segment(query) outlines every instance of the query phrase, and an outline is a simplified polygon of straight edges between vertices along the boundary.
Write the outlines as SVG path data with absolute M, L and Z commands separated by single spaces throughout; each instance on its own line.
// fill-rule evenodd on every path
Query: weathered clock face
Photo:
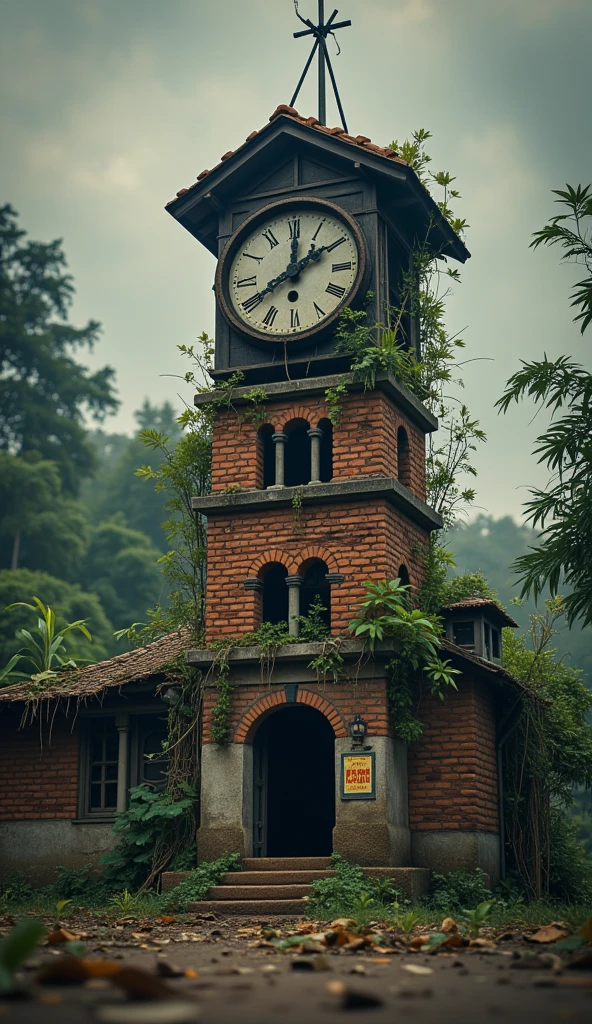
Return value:
M 232 318 L 250 333 L 273 340 L 309 334 L 326 326 L 353 296 L 360 278 L 362 254 L 360 235 L 356 225 L 338 214 L 330 204 L 307 205 L 285 203 L 278 206 L 238 236 L 226 272 L 226 292 Z

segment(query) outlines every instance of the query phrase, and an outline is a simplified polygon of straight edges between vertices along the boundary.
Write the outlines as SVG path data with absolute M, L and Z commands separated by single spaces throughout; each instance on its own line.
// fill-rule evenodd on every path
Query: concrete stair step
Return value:
M 298 870 L 327 870 L 331 868 L 331 857 L 262 857 L 260 858 L 242 858 L 242 870 L 247 871 L 279 871 Z
M 224 901 L 233 900 L 252 900 L 287 900 L 298 899 L 312 894 L 312 885 L 308 884 L 266 885 L 251 885 L 235 884 L 212 887 L 208 893 L 208 899 Z
M 215 900 L 200 901 L 188 905 L 188 911 L 197 914 L 214 913 L 222 916 L 229 915 L 246 917 L 252 921 L 263 920 L 272 916 L 303 917 L 306 911 L 307 903 L 303 899 L 273 900 L 260 899 L 262 900 L 235 900 L 231 901 Z
M 335 876 L 335 871 L 323 870 L 279 871 L 249 871 L 231 872 L 225 875 L 218 884 L 219 886 L 250 885 L 286 885 L 309 884 L 314 881 Z
M 245 858 L 242 863 L 245 870 L 227 873 L 217 886 L 211 888 L 208 900 L 190 905 L 192 910 L 205 912 L 206 904 L 217 906 L 223 913 L 302 914 L 306 908 L 306 902 L 299 903 L 295 910 L 289 911 L 284 907 L 277 910 L 261 909 L 262 906 L 292 903 L 312 892 L 311 882 L 319 879 L 332 877 L 336 872 L 329 870 L 330 858 Z M 428 893 L 430 873 L 428 868 L 388 867 L 365 867 L 363 872 L 371 878 L 392 880 L 393 886 L 403 891 L 407 898 L 414 900 Z M 162 892 L 169 891 L 186 878 L 190 872 L 165 872 L 162 877 Z M 230 908 L 235 904 L 240 906 L 236 911 Z

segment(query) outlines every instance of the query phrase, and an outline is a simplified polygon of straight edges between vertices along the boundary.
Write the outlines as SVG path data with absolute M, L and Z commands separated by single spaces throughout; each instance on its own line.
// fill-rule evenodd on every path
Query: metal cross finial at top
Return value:
M 324 19 L 324 0 L 318 0 L 319 16 L 318 25 L 314 25 L 310 20 L 302 17 L 298 10 L 298 0 L 294 0 L 297 16 L 308 28 L 294 33 L 294 39 L 310 35 L 314 36 L 314 44 L 306 65 L 290 103 L 293 107 L 315 55 L 318 49 L 318 72 L 319 76 L 318 87 L 318 119 L 321 124 L 326 125 L 326 93 L 325 68 L 328 69 L 343 128 L 347 133 L 347 126 L 335 78 L 326 43 L 327 36 L 337 30 L 351 25 L 351 20 L 334 22 L 338 12 L 336 8 L 326 23 Z

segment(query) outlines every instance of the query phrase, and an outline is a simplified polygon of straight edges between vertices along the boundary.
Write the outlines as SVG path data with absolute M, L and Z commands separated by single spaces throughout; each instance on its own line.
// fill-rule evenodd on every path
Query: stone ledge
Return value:
M 345 660 L 359 660 L 364 654 L 369 662 L 391 660 L 396 649 L 395 641 L 380 641 L 376 643 L 373 657 L 368 651 L 364 651 L 364 641 L 353 639 L 341 641 L 339 652 Z M 307 662 L 323 653 L 326 645 L 322 642 L 299 642 L 297 643 L 280 645 L 274 652 L 274 660 L 285 662 Z M 261 658 L 261 648 L 257 645 L 242 646 L 238 645 L 229 649 L 228 658 L 229 664 L 239 666 L 251 663 L 259 665 Z M 219 650 L 210 648 L 188 649 L 186 656 L 187 662 L 198 667 L 210 667 L 219 655 Z
M 394 401 L 413 423 L 426 433 L 430 433 L 438 429 L 438 420 L 411 391 L 399 382 L 391 373 L 383 372 L 376 375 L 375 387 Z M 343 381 L 344 374 L 333 374 L 324 376 L 257 385 L 257 390 L 264 390 L 268 401 L 279 401 L 294 397 L 314 397 L 325 393 L 327 389 L 334 387 Z M 232 389 L 232 405 L 245 405 L 252 404 L 252 399 L 248 397 L 253 391 L 253 385 Z M 220 388 L 214 391 L 196 394 L 194 398 L 194 404 L 199 407 L 217 402 L 224 393 Z M 351 391 L 359 392 L 364 390 L 363 384 L 353 382 L 348 385 Z
M 223 514 L 233 511 L 254 511 L 276 507 L 291 507 L 295 497 L 299 498 L 304 506 L 354 500 L 385 499 L 422 527 L 430 531 L 443 528 L 443 520 L 434 510 L 393 477 L 364 475 L 352 478 L 323 483 L 273 489 L 230 492 L 216 492 L 209 495 L 192 498 L 192 508 L 206 516 Z

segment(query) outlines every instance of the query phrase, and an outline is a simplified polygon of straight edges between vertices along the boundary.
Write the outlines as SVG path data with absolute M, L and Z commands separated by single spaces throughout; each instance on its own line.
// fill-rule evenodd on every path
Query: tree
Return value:
M 574 826 L 565 812 L 573 803 L 573 786 L 591 787 L 592 783 L 592 730 L 586 720 L 592 708 L 592 696 L 583 685 L 579 671 L 564 666 L 553 645 L 557 624 L 565 610 L 561 597 L 545 601 L 545 612 L 531 616 L 528 632 L 516 635 L 509 629 L 503 630 L 504 667 L 525 686 L 515 708 L 507 743 L 503 747 L 504 798 L 506 835 L 511 864 L 531 897 L 546 895 L 583 902 L 592 897 L 592 873 L 585 859 L 585 850 L 577 843 Z
M 16 570 L 22 567 L 46 572 L 64 579 L 74 580 L 88 543 L 88 525 L 86 511 L 81 503 L 62 494 L 61 480 L 57 464 L 30 452 L 20 457 L 0 451 L 0 566 Z
M 90 544 L 80 571 L 80 582 L 84 588 L 97 594 L 103 607 L 116 628 L 125 628 L 132 622 L 146 621 L 148 609 L 159 601 L 163 584 L 158 571 L 158 563 L 161 553 L 144 533 L 129 528 L 122 513 L 118 513 L 91 530 Z
M 92 450 L 87 440 L 84 421 L 86 413 L 99 420 L 117 408 L 113 385 L 114 372 L 109 366 L 92 373 L 76 361 L 73 354 L 80 349 L 92 350 L 99 337 L 100 325 L 92 320 L 78 329 L 66 321 L 74 290 L 71 274 L 65 273 L 66 261 L 60 240 L 44 243 L 25 240 L 25 232 L 17 227 L 17 214 L 8 203 L 0 208 L 0 449 L 18 454 L 36 452 L 58 465 L 65 490 L 75 495 L 81 480 L 92 468 Z
M 119 512 L 123 513 L 129 528 L 142 531 L 161 552 L 166 551 L 166 541 L 161 525 L 165 516 L 165 499 L 162 494 L 150 489 L 136 476 L 136 469 L 146 458 L 146 450 L 140 436 L 127 437 L 123 444 L 120 435 L 114 435 L 110 441 L 109 435 L 95 436 L 100 445 L 97 472 L 93 480 L 86 483 L 83 492 L 92 520 L 97 523 Z M 152 429 L 170 438 L 174 444 L 182 434 L 173 407 L 167 402 L 158 408 L 146 400 L 142 408 L 134 414 L 140 430 Z M 151 468 L 156 472 L 161 464 L 163 457 L 159 451 L 154 451 L 150 460 Z
M 551 425 L 537 438 L 535 449 L 540 464 L 544 464 L 550 472 L 550 480 L 545 490 L 534 489 L 525 507 L 527 519 L 541 531 L 541 542 L 513 563 L 522 583 L 522 593 L 539 598 L 547 585 L 552 595 L 556 595 L 560 587 L 569 591 L 564 603 L 569 625 L 580 619 L 584 625 L 592 624 L 592 375 L 565 355 L 550 361 L 545 354 L 544 359 L 526 363 L 508 380 L 504 394 L 496 404 L 505 414 L 513 402 L 517 403 L 527 396 L 551 413 Z M 590 276 L 575 285 L 571 303 L 580 310 L 573 319 L 580 322 L 583 333 L 592 320 L 592 186 L 572 188 L 569 184 L 564 191 L 556 191 L 564 211 L 535 235 L 532 246 L 560 244 L 565 250 L 563 259 L 585 265 Z

